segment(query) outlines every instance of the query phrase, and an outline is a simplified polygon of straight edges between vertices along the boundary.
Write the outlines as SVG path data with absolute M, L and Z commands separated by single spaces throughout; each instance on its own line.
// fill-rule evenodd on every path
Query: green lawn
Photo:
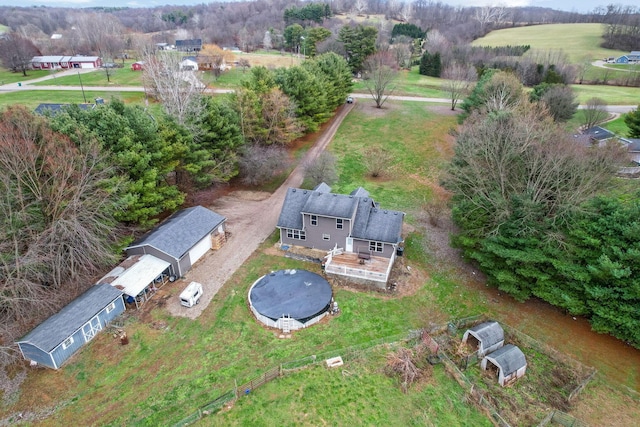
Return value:
M 107 102 L 113 98 L 118 98 L 128 103 L 143 103 L 145 95 L 143 92 L 115 92 L 93 91 L 89 90 L 81 91 L 70 91 L 66 90 L 56 91 L 26 90 L 23 91 L 0 93 L 0 109 L 11 105 L 20 104 L 25 106 L 29 109 L 35 109 L 40 103 L 56 103 L 69 104 L 90 103 L 94 103 L 96 98 L 102 98 Z
M 636 87 L 607 86 L 601 85 L 574 85 L 576 84 L 570 86 L 574 89 L 580 104 L 584 104 L 590 99 L 595 97 L 603 99 L 608 105 L 638 105 L 640 102 L 640 88 Z
M 21 82 L 50 75 L 51 71 L 39 70 L 27 70 L 27 76 L 25 77 L 22 72 L 12 72 L 6 69 L 0 68 L 0 85 L 8 84 L 12 83 Z
M 484 37 L 475 40 L 472 44 L 478 46 L 530 45 L 532 49 L 561 49 L 567 54 L 572 62 L 579 63 L 587 59 L 591 61 L 599 60 L 608 57 L 617 57 L 628 52 L 601 48 L 603 25 L 594 23 L 582 23 L 578 24 L 556 24 L 536 25 L 498 30 L 491 32 Z
M 138 71 L 132 71 L 130 67 L 130 61 L 122 68 L 114 68 L 109 70 L 110 75 L 108 80 L 105 69 L 97 69 L 89 73 L 84 73 L 77 75 L 58 77 L 33 84 L 37 86 L 48 86 L 52 85 L 69 86 L 79 86 L 81 82 L 85 86 L 142 86 L 142 72 Z

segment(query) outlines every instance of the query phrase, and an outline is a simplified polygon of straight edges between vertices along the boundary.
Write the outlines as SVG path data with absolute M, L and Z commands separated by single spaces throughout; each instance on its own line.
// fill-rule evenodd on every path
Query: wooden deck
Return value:
M 325 272 L 330 273 L 361 278 L 381 282 L 386 282 L 391 268 L 393 259 L 383 257 L 371 256 L 370 259 L 363 259 L 359 258 L 357 253 L 343 253 L 338 255 L 332 255 L 327 261 L 325 265 Z

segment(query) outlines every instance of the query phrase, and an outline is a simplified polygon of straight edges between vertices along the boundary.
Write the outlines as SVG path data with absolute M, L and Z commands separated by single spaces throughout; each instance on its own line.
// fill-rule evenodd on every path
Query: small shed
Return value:
M 508 344 L 503 347 L 485 356 L 481 363 L 481 368 L 484 370 L 493 367 L 497 369 L 498 377 L 498 383 L 502 386 L 508 385 L 525 374 L 527 365 L 526 359 L 524 354 L 516 345 Z
M 498 349 L 504 345 L 504 331 L 497 321 L 489 321 L 477 325 L 467 330 L 464 334 L 462 339 L 462 343 L 469 343 L 474 349 L 477 348 L 478 357 L 482 357 L 491 352 Z
M 22 354 L 25 359 L 56 369 L 60 368 L 67 360 L 85 344 L 92 340 L 108 323 L 121 313 L 125 311 L 125 307 L 121 291 L 106 284 L 93 286 L 58 312 L 43 322 L 17 342 Z
M 170 275 L 181 277 L 201 258 L 211 249 L 218 249 L 226 240 L 225 226 L 226 218 L 202 206 L 195 206 L 177 212 L 144 236 L 125 249 L 128 256 L 150 254 L 157 258 L 169 262 L 171 266 Z
M 134 71 L 142 71 L 144 68 L 144 61 L 136 61 L 138 62 L 134 62 L 131 66 L 131 70 Z

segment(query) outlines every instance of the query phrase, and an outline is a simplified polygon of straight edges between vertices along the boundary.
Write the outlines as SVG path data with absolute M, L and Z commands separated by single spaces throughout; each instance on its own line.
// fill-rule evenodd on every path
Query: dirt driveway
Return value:
M 288 187 L 298 187 L 302 184 L 304 176 L 304 164 L 318 156 L 328 145 L 343 120 L 355 104 L 344 104 L 332 120 L 284 183 L 273 194 L 262 192 L 236 191 L 220 198 L 208 207 L 227 218 L 227 226 L 230 236 L 226 243 L 219 250 L 211 251 L 188 272 L 185 278 L 173 283 L 169 291 L 172 295 L 167 301 L 165 306 L 172 315 L 196 319 L 208 305 L 218 291 L 235 272 L 269 235 L 274 231 Z M 177 297 L 181 290 L 193 280 L 203 284 L 203 295 L 198 305 L 188 308 L 181 306 Z

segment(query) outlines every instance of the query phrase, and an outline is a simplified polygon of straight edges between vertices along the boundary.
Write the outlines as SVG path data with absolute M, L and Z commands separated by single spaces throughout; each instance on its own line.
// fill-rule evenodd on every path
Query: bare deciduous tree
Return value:
M 311 186 L 315 188 L 318 185 L 323 182 L 329 185 L 334 184 L 338 179 L 336 168 L 336 157 L 331 153 L 326 151 L 321 153 L 318 157 L 305 166 L 305 179 L 309 181 Z
M 205 87 L 194 72 L 180 69 L 181 58 L 178 54 L 171 52 L 158 52 L 154 55 L 146 55 L 143 75 L 143 80 L 147 93 L 160 101 L 166 113 L 173 117 L 181 124 L 187 124 L 189 116 L 199 116 L 203 110 L 202 104 L 199 100 Z
M 445 80 L 441 88 L 450 95 L 451 101 L 451 111 L 455 110 L 458 101 L 467 94 L 468 94 L 472 84 L 477 80 L 477 72 L 473 66 L 467 66 L 455 63 L 444 69 L 443 76 L 442 76 Z
M 594 97 L 588 100 L 585 106 L 581 111 L 583 116 L 582 124 L 584 129 L 588 129 L 597 125 L 605 121 L 609 116 L 609 114 L 606 109 L 607 105 L 606 101 L 600 98 Z
M 497 233 L 501 224 L 512 216 L 515 204 L 520 208 L 518 215 L 523 218 L 523 233 L 528 222 L 536 222 L 535 218 L 542 218 L 555 224 L 565 224 L 584 202 L 606 186 L 625 154 L 613 146 L 588 148 L 576 143 L 572 137 L 549 116 L 545 108 L 534 104 L 526 104 L 517 109 L 505 111 L 495 114 L 474 114 L 467 119 L 456 139 L 456 153 L 445 182 L 459 202 L 463 200 L 466 206 L 474 206 L 458 213 L 475 225 L 473 218 L 483 218 L 482 228 L 474 231 L 482 235 Z
M 113 180 L 113 172 L 107 167 L 97 148 L 90 143 L 85 143 L 79 148 L 66 138 L 51 131 L 44 119 L 35 117 L 23 108 L 10 108 L 0 116 L 0 296 L 0 343 L 11 343 L 16 333 L 24 333 L 23 327 L 43 318 L 60 302 L 70 300 L 80 286 L 86 286 L 86 279 L 115 260 L 110 250 L 115 222 L 113 218 L 117 181 Z M 11 353 L 3 348 L 0 352 L 7 357 Z
M 375 178 L 383 175 L 388 172 L 393 160 L 392 155 L 387 151 L 379 147 L 371 147 L 364 152 L 363 159 L 363 163 L 369 175 Z
M 0 41 L 0 61 L 4 67 L 14 72 L 22 72 L 23 76 L 27 76 L 26 71 L 31 68 L 30 64 L 33 57 L 40 54 L 36 46 L 27 38 L 15 32 L 3 35 Z
M 256 185 L 263 184 L 270 181 L 279 173 L 281 173 L 289 167 L 290 162 L 286 151 L 280 147 L 267 147 L 256 145 L 251 145 L 246 148 L 239 162 L 240 168 L 240 175 L 243 183 L 251 185 Z
M 364 82 L 365 86 L 374 99 L 377 108 L 381 108 L 391 94 L 395 89 L 395 82 L 397 78 L 398 70 L 398 65 L 395 58 L 391 52 L 387 51 L 381 51 L 370 56 L 365 60 L 364 65 L 365 72 L 364 77 Z

